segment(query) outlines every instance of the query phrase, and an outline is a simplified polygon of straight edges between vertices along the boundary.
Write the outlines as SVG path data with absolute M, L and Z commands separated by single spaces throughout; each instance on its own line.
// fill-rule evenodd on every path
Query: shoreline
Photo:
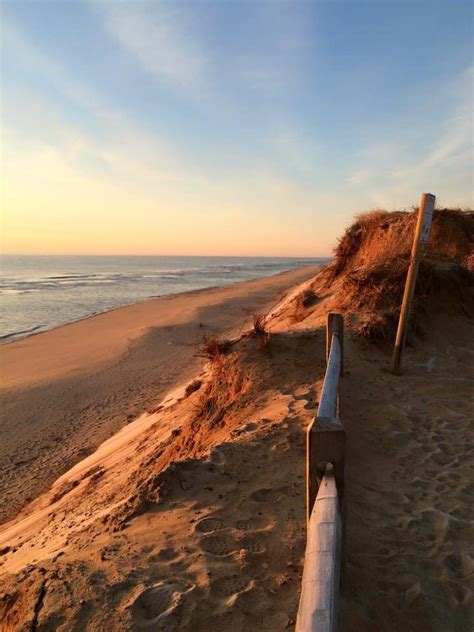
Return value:
M 11 519 L 27 504 L 48 488 L 55 479 L 97 448 L 100 444 L 159 401 L 163 395 L 199 372 L 204 360 L 196 356 L 196 349 L 204 335 L 229 337 L 239 332 L 248 322 L 254 312 L 267 310 L 296 286 L 315 275 L 322 266 L 311 266 L 218 288 L 200 289 L 136 303 L 118 308 L 65 325 L 2 346 L 2 375 L 0 432 L 3 438 L 0 449 L 0 523 Z
M 274 274 L 259 276 L 244 280 L 232 282 L 228 284 L 214 285 L 177 292 L 173 292 L 160 295 L 156 295 L 107 309 L 103 311 L 95 312 L 83 317 L 47 328 L 40 331 L 35 331 L 42 326 L 37 324 L 31 329 L 26 331 L 16 332 L 0 336 L 0 347 L 31 338 L 31 337 L 46 333 L 99 316 L 134 305 L 182 295 L 192 295 L 198 293 L 228 288 L 255 281 L 261 279 L 266 279 L 283 275 L 292 272 L 300 271 L 311 268 L 322 268 L 325 264 L 315 264 L 278 272 Z M 21 336 L 10 340 L 13 336 Z M 28 335 L 22 336 L 20 335 L 24 333 Z M 330 258 L 327 259 L 329 264 Z

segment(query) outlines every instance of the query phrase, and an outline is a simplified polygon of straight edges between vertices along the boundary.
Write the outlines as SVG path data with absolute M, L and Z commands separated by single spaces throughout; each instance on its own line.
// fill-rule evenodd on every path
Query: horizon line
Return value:
M 292 259 L 324 259 L 331 258 L 333 255 L 226 255 L 214 254 L 206 255 L 204 254 L 200 255 L 194 254 L 190 255 L 180 254 L 142 254 L 120 253 L 109 253 L 105 254 L 91 253 L 61 253 L 15 252 L 0 252 L 0 256 L 45 256 L 49 257 L 56 256 L 70 256 L 93 257 L 178 257 L 197 257 L 220 258 L 269 258 Z

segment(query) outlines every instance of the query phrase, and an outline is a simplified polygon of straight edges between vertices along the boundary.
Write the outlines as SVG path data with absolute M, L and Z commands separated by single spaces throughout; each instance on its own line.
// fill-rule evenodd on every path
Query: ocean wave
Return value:
M 34 291 L 54 291 L 79 287 L 132 283 L 148 282 L 153 281 L 162 282 L 168 285 L 186 280 L 189 285 L 200 282 L 204 279 L 208 279 L 211 283 L 223 281 L 233 277 L 237 280 L 244 278 L 249 278 L 253 275 L 259 275 L 263 272 L 270 272 L 288 269 L 288 264 L 291 260 L 291 268 L 309 264 L 307 260 L 292 260 L 273 259 L 269 261 L 250 261 L 210 265 L 206 261 L 203 265 L 185 268 L 181 267 L 173 270 L 160 268 L 156 270 L 138 271 L 103 272 L 97 273 L 90 272 L 57 274 L 41 277 L 32 277 L 24 279 L 4 278 L 0 283 L 0 294 L 22 294 Z M 315 260 L 315 264 L 325 260 Z
M 132 280 L 138 280 L 141 278 L 136 275 L 131 276 L 121 274 L 117 275 L 68 275 L 42 278 L 33 280 L 29 279 L 27 280 L 4 282 L 0 283 L 0 293 L 7 293 L 11 294 L 18 293 L 23 293 L 36 290 L 49 290 L 60 289 L 66 287 L 76 287 L 117 283 L 121 281 L 125 278 Z
M 0 280 L 0 291 L 2 306 L 2 316 L 0 326 L 0 342 L 7 342 L 124 305 L 158 296 L 215 286 L 226 286 L 230 284 L 307 265 L 326 263 L 325 259 L 253 258 L 201 258 L 161 257 L 145 259 L 127 258 L 116 258 L 112 264 L 109 258 L 99 258 L 94 262 L 90 258 L 40 259 L 33 257 L 24 256 L 9 260 L 15 263 L 2 268 L 3 275 Z

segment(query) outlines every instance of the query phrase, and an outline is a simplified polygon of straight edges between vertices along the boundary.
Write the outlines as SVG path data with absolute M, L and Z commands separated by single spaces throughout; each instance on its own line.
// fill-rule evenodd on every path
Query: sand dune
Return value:
M 20 574 L 4 576 L 5 586 L 23 585 L 22 597 L 13 604 L 7 619 L 12 626 L 31 617 L 42 586 L 45 593 L 42 601 L 43 625 L 52 629 L 106 629 L 148 628 L 155 629 L 207 629 L 214 623 L 218 629 L 240 630 L 258 624 L 259 629 L 281 629 L 291 622 L 297 599 L 300 562 L 304 547 L 304 429 L 315 409 L 315 381 L 324 365 L 322 332 L 309 334 L 275 334 L 268 349 L 260 349 L 256 339 L 243 339 L 225 361 L 224 371 L 212 367 L 201 389 L 218 381 L 227 387 L 225 424 L 218 422 L 214 414 L 199 417 L 199 428 L 191 438 L 185 430 L 193 424 L 201 395 L 199 391 L 129 425 L 85 463 L 63 476 L 24 518 L 1 528 L 0 547 L 12 547 L 4 556 L 2 572 Z M 115 614 L 94 603 L 95 581 L 107 588 L 107 599 L 114 604 Z M 64 610 L 64 580 L 75 582 L 70 607 Z M 276 610 L 272 605 L 278 593 L 281 602 Z M 25 575 L 24 569 L 32 562 L 34 567 Z

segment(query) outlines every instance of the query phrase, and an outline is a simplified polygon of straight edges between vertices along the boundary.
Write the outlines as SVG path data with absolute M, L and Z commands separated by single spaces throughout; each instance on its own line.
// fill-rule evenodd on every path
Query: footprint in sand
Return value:
M 464 553 L 465 554 L 450 554 L 446 555 L 445 559 L 445 563 L 448 568 L 455 574 L 458 579 L 466 579 L 469 577 L 471 577 L 474 571 L 474 562 L 472 558 L 468 554 Z
M 209 517 L 203 519 L 197 523 L 195 527 L 195 531 L 202 533 L 210 533 L 219 530 L 223 528 L 223 524 L 222 520 L 216 517 Z
M 267 528 L 270 524 L 262 517 L 254 516 L 239 520 L 235 524 L 235 528 L 239 530 L 246 531 L 252 531 L 261 530 Z
M 145 590 L 139 594 L 131 605 L 132 619 L 134 629 L 139 629 L 170 630 L 178 623 L 179 613 L 184 600 L 193 589 L 194 585 L 188 586 L 177 583 L 171 583 L 161 582 Z
M 167 547 L 152 555 L 148 558 L 152 562 L 170 561 L 175 560 L 180 554 L 172 547 Z
M 261 535 L 257 534 L 249 534 L 239 541 L 239 546 L 244 549 L 251 553 L 264 553 L 266 550 L 266 545 L 264 539 Z
M 224 597 L 226 598 L 245 591 L 249 585 L 249 579 L 239 574 L 234 574 L 236 575 L 227 576 L 217 579 L 210 586 L 211 593 L 219 597 Z
M 217 535 L 212 535 L 204 538 L 199 542 L 199 546 L 206 552 L 218 556 L 226 556 L 238 550 L 238 546 L 234 540 L 228 534 L 221 534 Z
M 255 491 L 250 494 L 250 499 L 255 502 L 259 502 L 274 503 L 278 502 L 283 499 L 286 494 L 287 487 L 280 487 L 282 488 L 273 489 L 263 488 Z

